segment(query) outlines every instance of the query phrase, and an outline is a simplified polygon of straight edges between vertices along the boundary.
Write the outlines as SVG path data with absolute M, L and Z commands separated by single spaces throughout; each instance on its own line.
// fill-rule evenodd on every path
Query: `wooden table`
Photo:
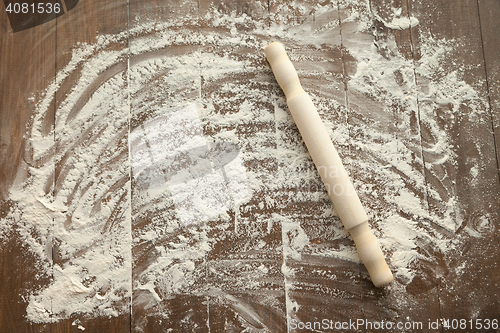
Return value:
M 0 228 L 0 332 L 301 332 L 321 322 L 318 331 L 473 332 L 500 332 L 499 208 L 500 204 L 500 36 L 498 32 L 499 0 L 430 1 L 370 0 L 360 2 L 204 0 L 167 1 L 141 0 L 80 0 L 73 9 L 66 0 L 66 13 L 46 23 L 13 33 L 4 5 L 0 5 L 0 148 L 0 222 L 9 228 Z M 389 288 L 375 289 L 333 210 L 287 110 L 283 96 L 264 57 L 261 46 L 278 39 L 286 45 L 306 89 L 312 95 L 355 184 L 396 279 Z M 214 215 L 201 210 L 194 213 L 176 201 L 174 183 L 168 196 L 153 197 L 137 175 L 145 148 L 139 142 L 145 126 L 160 126 L 162 114 L 174 110 L 198 132 L 190 136 L 210 141 L 209 150 L 199 152 L 200 160 L 215 153 L 240 154 L 245 197 L 237 204 L 226 203 L 224 197 L 211 202 L 221 211 Z M 77 267 L 87 278 L 73 283 L 87 296 L 109 298 L 114 281 L 105 287 L 81 261 L 99 248 L 103 258 L 118 247 L 114 265 L 126 273 L 114 276 L 129 282 L 130 290 L 116 288 L 113 301 L 99 310 L 48 313 L 45 322 L 31 322 L 26 313 L 31 300 L 61 278 L 58 272 Z M 44 234 L 23 210 L 17 192 L 45 197 L 45 208 L 56 216 Z M 75 235 L 93 229 L 75 217 L 86 199 L 92 201 L 87 214 L 101 236 L 69 253 L 59 229 Z M 238 176 L 228 173 L 223 157 L 213 173 L 221 172 L 227 185 Z M 85 84 L 85 66 L 105 66 Z M 38 240 L 49 251 L 45 259 L 36 254 L 32 240 Z M 75 193 L 65 196 L 67 212 L 56 205 L 66 189 Z M 100 149 L 95 169 L 83 161 Z M 44 185 L 36 185 L 37 172 L 48 171 Z M 87 46 L 94 47 L 86 57 L 72 53 Z M 68 180 L 78 167 L 83 173 L 77 183 Z M 176 106 L 195 101 L 186 112 Z M 43 140 L 44 147 L 37 146 L 35 131 Z M 80 59 L 75 68 L 67 70 L 72 60 Z M 102 138 L 107 138 L 104 146 L 93 146 Z M 80 99 L 70 101 L 76 89 Z M 235 192 L 227 197 L 236 203 Z M 102 54 L 108 57 L 92 64 Z M 379 82 L 396 82 L 392 87 Z

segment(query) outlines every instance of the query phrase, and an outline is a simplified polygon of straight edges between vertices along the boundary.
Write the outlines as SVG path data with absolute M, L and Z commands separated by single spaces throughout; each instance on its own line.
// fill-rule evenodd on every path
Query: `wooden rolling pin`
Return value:
M 308 94 L 302 89 L 296 70 L 288 57 L 282 43 L 274 42 L 265 47 L 264 51 L 278 83 L 284 91 L 289 109 L 325 185 L 329 195 L 339 216 L 345 227 L 350 233 L 356 245 L 360 257 L 366 267 L 375 286 L 380 287 L 389 283 L 393 280 L 393 276 L 386 262 L 377 240 L 370 231 L 368 224 L 368 218 L 326 129 L 319 115 Z

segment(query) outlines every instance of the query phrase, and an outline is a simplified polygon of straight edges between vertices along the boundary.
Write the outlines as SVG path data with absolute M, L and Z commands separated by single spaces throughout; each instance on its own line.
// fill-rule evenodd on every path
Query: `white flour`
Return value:
M 455 114 L 462 102 L 476 101 L 476 114 L 485 108 L 475 89 L 461 80 L 458 70 L 444 72 L 442 65 L 452 53 L 454 41 L 421 36 L 422 56 L 416 62 L 401 55 L 391 35 L 374 46 L 371 26 L 373 19 L 366 6 L 341 10 L 342 38 L 335 7 L 318 5 L 314 8 L 296 7 L 297 13 L 314 13 L 299 25 L 286 25 L 290 18 L 278 10 L 270 26 L 245 15 L 224 15 L 212 9 L 203 19 L 210 29 L 198 32 L 181 28 L 189 19 L 178 18 L 163 22 L 138 23 L 129 32 L 100 37 L 94 45 L 79 44 L 74 47 L 71 62 L 60 72 L 38 103 L 28 141 L 31 167 L 21 171 L 10 193 L 15 206 L 1 222 L 3 235 L 12 226 L 40 261 L 38 269 L 54 279 L 40 290 L 29 290 L 28 320 L 35 322 L 52 322 L 80 313 L 96 316 L 114 316 L 128 311 L 133 288 L 138 291 L 132 304 L 148 309 L 177 294 L 211 295 L 238 311 L 246 307 L 229 290 L 257 291 L 264 280 L 284 275 L 288 312 L 298 309 L 298 304 L 287 295 L 292 286 L 286 281 L 295 274 L 288 261 L 299 261 L 306 254 L 329 260 L 360 262 L 352 242 L 343 242 L 348 235 L 338 221 L 287 110 L 284 99 L 263 56 L 262 47 L 274 40 L 283 41 L 346 164 L 396 278 L 389 296 L 396 301 L 415 277 L 422 262 L 434 262 L 433 252 L 450 253 L 462 240 L 452 235 L 461 224 L 453 192 L 435 188 L 425 182 L 417 114 L 435 141 L 432 146 L 424 146 L 428 170 L 438 170 L 456 159 L 445 130 L 433 120 L 432 113 L 442 105 L 449 105 Z M 237 265 L 209 258 L 220 242 L 238 238 L 247 231 L 251 247 L 270 257 L 284 257 L 278 273 L 268 261 L 257 264 L 243 260 Z M 198 147 L 207 147 L 201 160 L 208 164 L 201 171 L 187 158 L 170 179 L 157 179 L 145 189 L 137 178 L 129 180 L 131 169 L 134 176 L 151 165 L 165 168 L 161 161 Z M 42 125 L 54 94 L 75 72 L 78 78 L 67 96 L 57 106 L 55 132 L 47 132 Z M 325 58 L 324 50 L 338 50 L 342 41 L 347 56 L 348 92 L 344 94 L 339 59 Z M 190 123 L 182 126 L 182 118 L 148 132 L 147 125 L 184 111 L 188 107 Z M 382 23 L 390 29 L 407 29 L 418 24 L 417 18 L 404 18 L 396 9 L 394 21 Z M 233 148 L 235 158 L 218 166 L 214 147 L 221 142 Z M 266 238 L 281 229 L 283 246 L 271 246 Z M 437 210 L 429 212 L 427 197 L 441 203 Z M 213 285 L 202 285 L 207 270 L 214 278 Z M 233 278 L 222 273 L 241 263 Z M 246 321 L 261 325 L 251 310 Z M 470 229 L 466 236 L 481 237 L 480 231 Z M 480 225 L 488 227 L 488 216 L 482 216 Z M 136 150 L 132 138 L 142 141 Z M 58 179 L 54 181 L 54 165 L 58 170 Z M 480 166 L 469 171 L 477 176 Z M 130 48 L 123 46 L 130 36 Z M 415 73 L 421 86 L 415 86 Z M 424 106 L 417 108 L 417 98 Z

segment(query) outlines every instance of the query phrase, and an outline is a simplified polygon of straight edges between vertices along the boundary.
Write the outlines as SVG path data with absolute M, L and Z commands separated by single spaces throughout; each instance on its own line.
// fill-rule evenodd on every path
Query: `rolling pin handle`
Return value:
M 348 230 L 356 245 L 358 254 L 368 271 L 373 283 L 377 287 L 381 287 L 388 284 L 393 281 L 393 276 L 385 260 L 385 258 L 377 240 L 372 233 L 368 225 L 367 221 Z

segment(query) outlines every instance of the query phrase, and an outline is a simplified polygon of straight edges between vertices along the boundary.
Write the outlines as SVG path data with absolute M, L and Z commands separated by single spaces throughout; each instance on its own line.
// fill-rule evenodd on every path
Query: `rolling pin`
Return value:
M 278 83 L 285 94 L 288 107 L 320 175 L 341 221 L 355 242 L 359 256 L 366 267 L 374 285 L 380 287 L 388 284 L 393 280 L 393 276 L 386 262 L 377 240 L 372 234 L 368 224 L 368 218 L 365 211 L 326 129 L 310 97 L 302 88 L 296 70 L 288 57 L 282 43 L 274 42 L 264 48 L 264 52 Z

